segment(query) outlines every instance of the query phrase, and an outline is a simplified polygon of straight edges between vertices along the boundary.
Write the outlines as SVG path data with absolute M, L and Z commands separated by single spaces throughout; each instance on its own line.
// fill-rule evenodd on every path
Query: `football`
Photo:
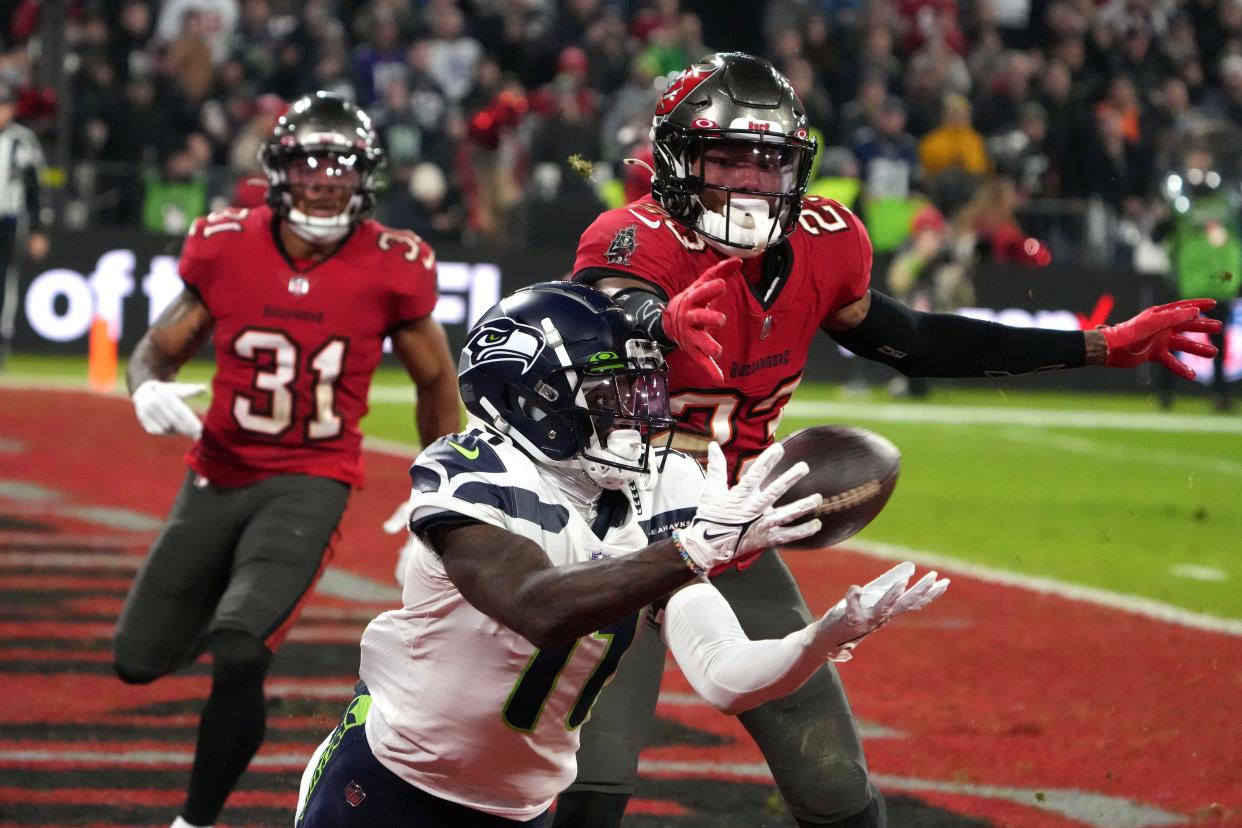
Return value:
M 823 528 L 815 535 L 788 545 L 792 548 L 816 549 L 835 545 L 853 536 L 872 521 L 883 508 L 895 487 L 900 467 L 900 450 L 887 439 L 866 429 L 835 425 L 808 427 L 781 440 L 785 450 L 782 460 L 766 480 L 771 481 L 797 462 L 805 460 L 811 470 L 777 501 L 778 506 L 817 492 L 823 495 L 824 502 L 814 516 L 821 520 Z

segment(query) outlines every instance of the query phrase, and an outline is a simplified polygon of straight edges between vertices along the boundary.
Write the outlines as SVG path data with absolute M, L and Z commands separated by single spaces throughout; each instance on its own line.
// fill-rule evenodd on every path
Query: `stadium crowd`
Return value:
M 898 252 L 918 217 L 964 230 L 986 256 L 1035 263 L 1047 253 L 1018 230 L 1015 215 L 1039 215 L 1030 205 L 1055 203 L 1063 213 L 1090 201 L 1134 231 L 1124 238 L 1132 248 L 1150 226 L 1161 173 L 1178 167 L 1186 140 L 1242 121 L 1242 3 L 1237 0 L 806 0 L 713 4 L 679 0 L 307 0 L 65 0 L 70 99 L 67 222 L 137 224 L 178 234 L 205 209 L 257 197 L 246 182 L 258 172 L 256 150 L 288 100 L 317 88 L 351 96 L 374 116 L 391 163 L 379 218 L 432 239 L 512 243 L 567 242 L 542 207 L 555 200 L 563 212 L 592 215 L 646 186 L 643 168 L 622 166 L 625 156 L 643 157 L 652 105 L 671 75 L 709 51 L 743 47 L 765 55 L 792 80 L 823 146 L 811 192 L 838 198 L 863 213 L 879 255 Z M 21 88 L 19 117 L 53 145 L 56 96 L 37 73 L 41 3 L 7 3 L 0 77 Z M 1059 234 L 1041 225 L 1033 231 L 1056 247 Z M 587 168 L 569 161 L 574 154 L 599 163 Z

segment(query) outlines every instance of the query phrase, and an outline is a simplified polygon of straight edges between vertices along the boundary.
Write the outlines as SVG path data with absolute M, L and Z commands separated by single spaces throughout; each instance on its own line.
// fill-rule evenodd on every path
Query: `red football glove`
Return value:
M 702 273 L 694 283 L 673 297 L 664 310 L 662 320 L 664 332 L 692 359 L 714 375 L 718 380 L 723 381 L 723 372 L 715 361 L 724 350 L 709 330 L 723 328 L 727 321 L 725 314 L 710 308 L 711 301 L 724 293 L 727 279 L 741 272 L 741 258 L 731 257 L 716 264 Z
M 1202 311 L 1213 308 L 1217 302 L 1211 299 L 1190 299 L 1148 308 L 1126 322 L 1100 328 L 1108 348 L 1105 365 L 1109 367 L 1134 367 L 1149 361 L 1160 363 L 1179 376 L 1192 381 L 1195 372 L 1172 355 L 1171 348 L 1208 358 L 1214 357 L 1217 351 L 1216 347 L 1178 335 L 1187 332 L 1216 333 L 1221 330 L 1221 322 L 1200 316 Z

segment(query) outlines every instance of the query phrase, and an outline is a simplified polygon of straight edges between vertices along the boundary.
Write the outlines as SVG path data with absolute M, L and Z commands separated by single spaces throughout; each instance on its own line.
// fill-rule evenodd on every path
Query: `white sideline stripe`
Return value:
M 980 406 L 913 405 L 846 403 L 794 399 L 786 406 L 785 411 L 793 416 L 840 420 L 853 419 L 881 421 L 959 425 L 1022 425 L 1039 427 L 1235 434 L 1242 434 L 1242 418 L 1223 415 L 1182 415 L 1166 413 L 1145 413 L 1110 411 L 1068 411 L 1060 409 L 1004 408 Z
M 927 567 L 1035 592 L 1108 607 L 1171 623 L 1211 632 L 1242 636 L 1242 620 L 1224 618 L 1195 612 L 1153 600 L 1031 575 L 1020 575 L 986 566 L 894 544 L 852 539 L 842 544 L 844 549 L 858 552 L 888 561 L 909 561 Z
M 1159 449 L 1143 448 L 1139 449 L 1105 443 L 1085 437 L 1052 432 L 1042 429 L 1020 429 L 1014 428 L 1001 431 L 999 436 L 1010 441 L 1052 448 L 1059 450 L 1136 462 L 1175 467 L 1187 472 L 1202 470 L 1242 477 L 1242 463 L 1225 459 Z
M 1159 826 L 1185 824 L 1186 817 L 1126 799 L 1071 789 L 1028 789 L 958 783 L 877 774 L 872 777 L 880 787 L 892 790 L 933 791 L 1012 801 L 1022 805 L 1050 810 L 1098 828 L 1155 828 Z M 0 762 L 45 763 L 81 762 L 103 767 L 124 767 L 162 765 L 189 766 L 194 757 L 191 750 L 152 750 L 131 752 L 76 750 L 69 751 L 27 749 L 23 750 L 0 750 Z M 772 777 L 765 763 L 744 763 L 681 762 L 640 760 L 639 769 L 642 774 L 660 774 L 723 775 L 768 781 Z M 306 767 L 310 753 L 259 754 L 251 762 L 252 767 L 272 769 L 293 769 Z
M 1224 571 L 1213 567 L 1191 564 L 1175 564 L 1169 568 L 1169 572 L 1175 576 L 1206 582 L 1221 582 L 1229 580 L 1229 575 Z
M 1072 428 L 1232 434 L 1242 434 L 1242 418 L 1221 414 L 1191 415 L 1162 412 L 1142 413 L 1119 411 L 1067 411 L 1060 409 L 1007 408 L 1000 407 L 842 402 L 803 400 L 794 399 L 785 406 L 785 412 L 798 417 L 843 420 L 850 419 L 933 424 L 968 425 L 990 424 Z M 0 374 L 0 388 L 98 393 L 102 396 L 126 397 L 121 386 L 110 392 L 90 392 L 80 379 L 64 377 L 44 380 L 27 376 L 7 377 Z M 396 385 L 372 385 L 368 400 L 377 403 L 414 403 L 415 395 L 412 386 Z

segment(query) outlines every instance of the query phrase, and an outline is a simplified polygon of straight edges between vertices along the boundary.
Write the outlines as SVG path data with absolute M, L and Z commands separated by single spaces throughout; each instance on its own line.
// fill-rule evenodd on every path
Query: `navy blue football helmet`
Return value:
M 538 461 L 564 467 L 577 463 L 601 488 L 618 489 L 652 471 L 651 448 L 653 439 L 671 440 L 673 421 L 670 416 L 665 362 L 656 343 L 637 338 L 629 315 L 604 293 L 580 283 L 547 281 L 513 292 L 484 314 L 470 330 L 459 361 L 459 387 L 468 412 L 512 440 Z

